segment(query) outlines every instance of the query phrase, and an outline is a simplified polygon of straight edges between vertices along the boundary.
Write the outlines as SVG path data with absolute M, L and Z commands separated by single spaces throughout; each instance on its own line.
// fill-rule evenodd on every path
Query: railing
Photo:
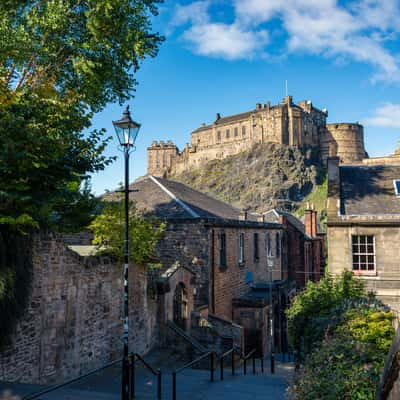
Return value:
M 128 358 L 129 366 L 129 386 L 130 400 L 135 399 L 135 360 L 139 360 L 153 375 L 157 376 L 157 399 L 161 399 L 162 391 L 162 372 L 158 369 L 156 370 L 152 367 L 137 353 L 131 353 Z M 116 360 L 106 364 L 101 367 L 91 371 L 85 374 L 73 379 L 67 381 L 63 383 L 54 385 L 50 387 L 23 397 L 22 400 L 33 400 L 38 398 L 46 394 L 67 386 L 80 380 L 88 377 L 94 374 L 110 367 L 124 361 L 122 357 Z
M 137 353 L 130 355 L 130 364 L 131 380 L 130 389 L 131 399 L 135 399 L 135 359 L 139 360 L 151 373 L 157 377 L 157 399 L 161 399 L 162 393 L 162 373 L 160 369 L 155 370 L 155 369 L 148 364 L 138 353 Z
M 210 375 L 210 382 L 214 382 L 214 356 L 219 357 L 220 365 L 220 380 L 223 381 L 224 379 L 224 359 L 230 355 L 231 365 L 231 372 L 233 377 L 235 374 L 235 352 L 237 352 L 236 348 L 231 348 L 231 349 L 219 356 L 215 351 L 210 351 L 200 356 L 194 360 L 186 364 L 180 368 L 172 372 L 172 399 L 175 400 L 177 399 L 177 374 L 186 369 L 191 367 L 195 365 L 199 362 L 209 357 L 210 359 L 209 367 Z M 243 374 L 246 375 L 247 373 L 247 360 L 252 358 L 252 364 L 253 374 L 257 373 L 256 372 L 256 349 L 254 349 L 244 356 L 239 354 L 239 358 L 243 361 Z M 261 361 L 261 372 L 264 373 L 264 362 L 263 357 L 260 357 Z

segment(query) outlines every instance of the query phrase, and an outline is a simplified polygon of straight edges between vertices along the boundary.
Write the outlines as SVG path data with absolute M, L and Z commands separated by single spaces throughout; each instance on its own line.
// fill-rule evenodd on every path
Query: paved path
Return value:
M 287 386 L 293 372 L 293 364 L 277 362 L 275 375 L 270 375 L 268 367 L 262 375 L 259 363 L 257 363 L 257 373 L 253 375 L 250 361 L 246 377 L 240 368 L 235 376 L 231 376 L 230 369 L 226 368 L 224 381 L 220 381 L 219 370 L 215 371 L 215 382 L 211 384 L 209 371 L 187 369 L 177 375 L 177 400 L 217 400 L 221 399 L 238 400 L 284 400 Z M 120 400 L 120 367 L 116 366 L 107 369 L 66 387 L 40 397 L 43 400 Z M 138 368 L 136 377 L 137 399 L 156 399 L 156 379 L 145 370 Z M 39 388 L 33 385 L 9 385 L 0 382 L 0 392 L 8 387 L 12 388 L 14 393 L 25 395 Z M 163 399 L 172 399 L 172 382 L 171 373 L 164 373 L 162 381 L 163 385 Z M 270 365 L 265 361 L 266 367 Z

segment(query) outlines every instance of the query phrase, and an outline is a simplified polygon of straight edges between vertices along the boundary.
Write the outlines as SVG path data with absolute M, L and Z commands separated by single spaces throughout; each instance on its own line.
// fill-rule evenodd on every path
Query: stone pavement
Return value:
M 236 376 L 231 376 L 229 368 L 225 368 L 225 380 L 220 382 L 219 370 L 215 370 L 215 383 L 210 383 L 210 375 L 208 371 L 195 369 L 187 369 L 177 374 L 177 400 L 184 400 L 215 400 L 221 399 L 238 400 L 284 400 L 287 387 L 293 373 L 293 364 L 277 362 L 275 375 L 271 375 L 269 371 L 269 364 L 266 359 L 264 375 L 261 373 L 259 362 L 257 362 L 257 373 L 253 375 L 251 365 L 249 361 L 247 375 L 244 377 L 242 368 L 238 368 Z M 120 400 L 120 366 L 114 366 L 79 381 L 66 387 L 40 397 L 43 400 Z M 136 380 L 137 394 L 136 399 L 156 399 L 156 378 L 143 368 L 137 368 Z M 164 366 L 162 384 L 162 399 L 172 399 L 172 389 L 171 365 Z M 7 387 L 22 396 L 37 390 L 38 386 L 32 385 L 12 384 L 0 383 L 0 393 Z

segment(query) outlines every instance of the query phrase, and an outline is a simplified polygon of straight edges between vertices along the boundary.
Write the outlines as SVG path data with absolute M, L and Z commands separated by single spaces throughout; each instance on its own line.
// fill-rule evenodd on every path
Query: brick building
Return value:
M 241 325 L 244 330 L 245 342 L 258 345 L 264 352 L 268 350 L 266 317 L 269 311 L 270 284 L 274 292 L 274 311 L 276 315 L 276 336 L 281 338 L 283 330 L 283 310 L 288 301 L 288 293 L 297 287 L 303 287 L 306 280 L 319 278 L 321 266 L 320 250 L 323 240 L 316 234 L 316 212 L 309 210 L 309 236 L 305 230 L 304 225 L 289 214 L 280 213 L 277 220 L 269 220 L 262 216 L 242 211 L 190 188 L 180 183 L 148 175 L 131 185 L 131 198 L 136 201 L 138 209 L 144 210 L 144 215 L 158 218 L 165 221 L 167 225 L 164 235 L 158 245 L 158 257 L 163 266 L 160 277 L 164 288 L 159 299 L 161 307 L 160 325 L 172 321 L 189 333 L 193 327 L 192 316 L 199 314 Z M 318 247 L 318 258 L 314 255 Z M 297 284 L 289 284 L 292 279 Z M 168 276 L 174 277 L 173 282 Z
M 334 274 L 339 274 L 344 270 L 349 270 L 364 280 L 368 288 L 376 293 L 378 297 L 395 311 L 400 313 L 400 280 L 399 276 L 400 240 L 400 163 L 398 157 L 394 156 L 378 159 L 370 165 L 361 164 L 357 165 L 339 165 L 339 159 L 335 157 L 328 160 L 328 231 L 329 271 Z
M 316 147 L 319 151 L 321 160 L 325 162 L 329 155 L 338 155 L 343 162 L 353 162 L 360 161 L 367 156 L 364 146 L 363 127 L 357 123 L 340 123 L 326 124 L 328 113 L 326 109 L 320 110 L 313 105 L 311 101 L 301 101 L 295 104 L 290 96 L 286 96 L 282 102 L 275 105 L 257 103 L 255 109 L 246 112 L 224 117 L 217 113 L 214 122 L 208 125 L 204 124 L 191 133 L 191 142 L 181 152 L 172 141 L 164 142 L 159 142 L 154 141 L 148 149 L 147 174 L 163 177 L 181 173 L 186 170 L 199 167 L 208 161 L 216 159 L 221 159 L 251 148 L 256 143 L 276 143 L 298 147 L 309 146 Z

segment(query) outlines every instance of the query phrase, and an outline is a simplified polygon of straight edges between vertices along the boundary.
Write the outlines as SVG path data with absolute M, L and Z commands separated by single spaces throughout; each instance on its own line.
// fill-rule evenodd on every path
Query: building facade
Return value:
M 186 170 L 199 167 L 208 161 L 216 159 L 222 159 L 249 149 L 256 143 L 277 143 L 297 147 L 312 146 L 318 148 L 321 160 L 325 162 L 329 155 L 338 155 L 343 162 L 353 162 L 360 161 L 367 156 L 364 146 L 363 127 L 357 123 L 348 123 L 326 124 L 328 113 L 326 109 L 320 110 L 313 105 L 311 101 L 302 101 L 297 104 L 293 103 L 292 96 L 286 96 L 282 103 L 275 105 L 258 103 L 254 110 L 230 116 L 223 117 L 218 113 L 214 122 L 208 125 L 204 124 L 191 133 L 191 145 L 187 144 L 181 152 L 172 141 L 164 142 L 159 142 L 154 141 L 148 149 L 147 174 L 162 177 L 181 173 Z
M 396 312 L 400 313 L 400 269 L 399 265 L 400 249 L 400 164 L 397 157 L 391 157 L 391 164 L 388 157 L 385 164 L 374 163 L 370 165 L 361 164 L 345 165 L 339 165 L 339 159 L 335 157 L 328 160 L 328 248 L 329 258 L 328 271 L 334 274 L 339 274 L 345 270 L 351 271 L 365 281 L 368 289 L 375 292 L 379 298 Z

